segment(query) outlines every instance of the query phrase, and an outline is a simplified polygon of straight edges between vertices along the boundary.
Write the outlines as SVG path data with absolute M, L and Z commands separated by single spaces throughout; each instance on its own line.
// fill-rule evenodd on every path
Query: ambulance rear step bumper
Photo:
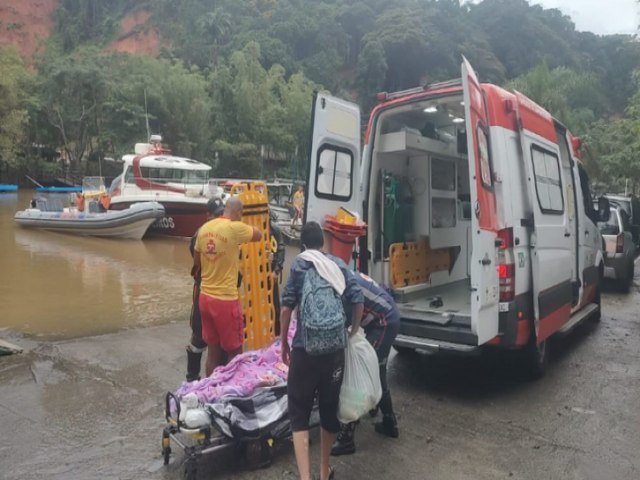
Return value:
M 398 334 L 394 342 L 394 345 L 399 347 L 425 351 L 429 353 L 435 353 L 442 352 L 462 354 L 470 354 L 479 353 L 481 347 L 474 345 L 468 345 L 449 342 L 441 340 L 436 340 L 410 336 L 402 334 Z

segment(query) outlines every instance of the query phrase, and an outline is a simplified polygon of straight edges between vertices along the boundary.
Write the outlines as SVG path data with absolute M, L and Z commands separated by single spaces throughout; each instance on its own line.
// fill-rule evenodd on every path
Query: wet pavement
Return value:
M 401 430 L 399 440 L 384 439 L 373 432 L 372 421 L 364 418 L 357 431 L 357 454 L 335 459 L 336 479 L 631 479 L 640 478 L 640 291 L 637 277 L 631 295 L 609 292 L 603 296 L 603 318 L 601 324 L 584 324 L 569 336 L 555 340 L 548 375 L 536 382 L 522 381 L 515 357 L 499 353 L 470 358 L 447 358 L 422 355 L 392 357 L 390 364 L 390 383 Z M 164 393 L 180 385 L 185 369 L 184 347 L 189 327 L 182 322 L 158 326 L 141 327 L 112 334 L 44 343 L 0 329 L 0 337 L 25 347 L 25 353 L 0 359 L 0 479 L 182 479 L 182 455 L 178 452 L 168 467 L 163 467 L 160 452 Z M 234 479 L 296 479 L 292 445 L 281 444 L 269 469 L 246 472 L 231 454 L 202 463 L 199 478 Z M 312 442 L 313 457 L 317 459 L 318 441 Z

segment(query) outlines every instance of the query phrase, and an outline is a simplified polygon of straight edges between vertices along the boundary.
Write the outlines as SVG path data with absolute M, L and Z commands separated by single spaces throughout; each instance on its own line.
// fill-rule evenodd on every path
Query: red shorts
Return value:
M 227 300 L 215 298 L 201 293 L 199 299 L 199 305 L 202 322 L 202 335 L 203 339 L 207 345 L 220 345 L 224 351 L 230 352 L 242 347 L 244 340 L 244 321 L 241 306 L 239 300 Z

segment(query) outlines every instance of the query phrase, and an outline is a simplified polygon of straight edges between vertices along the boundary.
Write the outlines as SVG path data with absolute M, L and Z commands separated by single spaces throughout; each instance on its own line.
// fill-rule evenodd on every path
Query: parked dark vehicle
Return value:
M 629 219 L 629 228 L 633 238 L 636 247 L 640 247 L 640 198 L 634 196 L 614 195 L 607 194 L 606 196 L 609 200 L 612 206 L 617 207 L 625 211 Z
M 604 261 L 604 278 L 615 280 L 623 291 L 628 292 L 633 282 L 634 274 L 634 263 L 636 252 L 636 247 L 630 230 L 630 226 L 629 216 L 623 208 L 616 206 L 612 201 L 611 214 L 607 222 L 598 222 L 598 226 L 603 237 L 605 246 Z

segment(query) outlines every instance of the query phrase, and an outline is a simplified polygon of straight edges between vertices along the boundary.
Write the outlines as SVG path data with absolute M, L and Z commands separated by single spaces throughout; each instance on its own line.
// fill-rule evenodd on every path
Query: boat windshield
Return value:
M 141 167 L 141 172 L 143 177 L 153 182 L 163 184 L 173 184 L 197 185 L 207 184 L 209 177 L 209 170 L 195 170 L 167 168 Z M 125 183 L 135 183 L 133 172 L 130 167 L 125 174 Z
M 82 193 L 86 195 L 89 194 L 98 194 L 106 192 L 106 189 L 103 177 L 99 177 L 84 177 L 82 183 Z

